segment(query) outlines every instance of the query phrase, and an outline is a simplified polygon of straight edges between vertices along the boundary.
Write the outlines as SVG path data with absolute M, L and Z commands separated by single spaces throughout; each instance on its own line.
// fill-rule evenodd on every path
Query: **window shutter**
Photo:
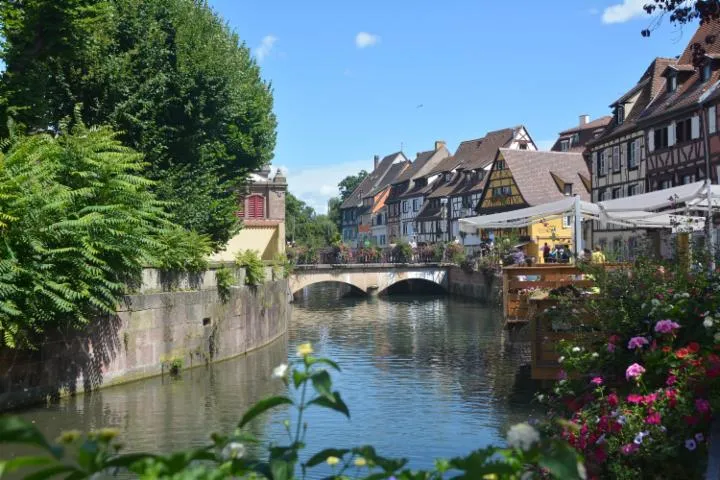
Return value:
M 635 165 L 639 165 L 640 163 L 641 150 L 640 145 L 641 147 L 641 141 L 639 137 L 638 139 L 634 140 L 633 145 L 633 146 L 635 150 Z
M 716 106 L 712 105 L 714 106 L 709 107 L 708 112 L 708 130 L 710 134 L 716 133 L 717 129 Z
M 696 139 L 700 137 L 700 131 L 699 116 L 696 115 L 691 118 L 691 135 L 692 139 Z
M 616 171 L 620 169 L 620 148 L 619 146 L 615 146 L 614 148 L 613 146 L 613 170 Z
M 654 131 L 650 130 L 652 131 L 649 131 L 647 136 L 648 140 L 648 151 L 650 152 L 654 151 Z
M 668 146 L 672 146 L 675 145 L 676 141 L 676 124 L 675 122 L 671 122 L 671 124 L 667 127 L 668 131 Z
M 628 161 L 628 144 L 623 142 L 620 146 L 620 155 L 619 164 L 621 168 L 623 164 L 624 159 L 626 166 L 629 162 Z

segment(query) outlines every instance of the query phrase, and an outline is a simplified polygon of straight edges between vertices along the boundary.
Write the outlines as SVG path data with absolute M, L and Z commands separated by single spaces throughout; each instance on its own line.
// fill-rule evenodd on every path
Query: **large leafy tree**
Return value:
M 340 191 L 340 197 L 342 201 L 349 197 L 352 193 L 368 175 L 368 171 L 362 170 L 356 175 L 352 175 L 346 176 L 343 180 L 338 183 L 338 187 Z
M 289 241 L 301 246 L 317 248 L 328 246 L 338 239 L 338 231 L 337 227 L 333 221 L 329 219 L 327 215 L 318 215 L 313 208 L 309 206 L 289 192 L 286 195 L 286 239 Z
M 37 335 L 49 328 L 67 330 L 82 326 L 100 314 L 112 314 L 129 284 L 138 283 L 143 265 L 150 263 L 159 246 L 156 239 L 165 231 L 172 229 L 162 205 L 151 192 L 152 182 L 139 175 L 145 167 L 141 155 L 122 145 L 108 128 L 90 129 L 78 124 L 71 128 L 62 125 L 66 133 L 58 136 L 41 134 L 16 138 L 6 144 L 6 153 L 0 156 L 0 345 L 17 346 L 33 346 Z
M 2 56 L 7 68 L 0 80 L 0 128 L 12 117 L 21 131 L 56 130 L 61 119 L 71 115 L 74 107 L 80 104 L 83 120 L 92 125 L 108 123 L 118 130 L 123 143 L 143 153 L 149 165 L 146 174 L 158 181 L 157 194 L 168 202 L 177 222 L 190 229 L 209 234 L 217 246 L 227 241 L 237 228 L 235 189 L 246 179 L 246 173 L 270 162 L 275 143 L 276 120 L 272 112 L 272 90 L 262 79 L 250 52 L 203 0 L 25 0 L 0 3 L 0 32 L 4 38 Z

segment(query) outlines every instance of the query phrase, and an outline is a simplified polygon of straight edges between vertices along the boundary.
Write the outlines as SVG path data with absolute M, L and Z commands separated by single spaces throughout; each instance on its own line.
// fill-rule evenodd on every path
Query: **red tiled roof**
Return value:
M 516 131 L 522 126 L 518 126 L 513 128 L 507 128 L 487 133 L 484 137 L 472 140 L 465 141 L 460 144 L 454 156 L 460 168 L 467 170 L 471 170 L 485 167 L 491 164 L 494 160 L 498 148 L 507 147 L 512 141 Z
M 358 207 L 362 202 L 362 198 L 369 192 L 373 190 L 391 168 L 399 155 L 405 158 L 403 152 L 397 152 L 386 156 L 379 162 L 378 166 L 371 171 L 341 205 L 341 209 Z

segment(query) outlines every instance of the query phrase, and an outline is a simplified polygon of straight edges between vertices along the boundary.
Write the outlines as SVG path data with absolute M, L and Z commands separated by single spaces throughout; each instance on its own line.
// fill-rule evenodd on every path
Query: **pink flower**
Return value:
M 656 401 L 657 397 L 657 393 L 650 393 L 652 394 L 645 395 L 643 398 L 643 403 L 650 405 Z
M 644 397 L 642 395 L 636 394 L 629 394 L 627 398 L 627 402 L 629 403 L 638 404 L 642 402 Z
M 667 319 L 665 320 L 661 320 L 656 323 L 655 328 L 655 332 L 664 334 L 671 333 L 676 329 L 680 328 L 680 325 L 673 321 Z
M 649 424 L 659 425 L 661 422 L 661 416 L 659 412 L 652 412 L 646 417 L 645 422 Z
M 603 381 L 602 377 L 597 376 L 599 377 L 594 377 L 591 381 L 591 383 L 598 386 L 602 385 Z
M 621 447 L 621 452 L 625 455 L 630 455 L 634 453 L 639 449 L 638 445 L 634 443 L 630 443 L 625 445 Z
M 619 402 L 617 395 L 615 393 L 611 393 L 607 398 L 608 402 L 609 405 L 613 407 L 617 406 Z
M 649 343 L 647 339 L 644 337 L 640 336 L 636 336 L 636 337 L 631 338 L 629 342 L 628 343 L 628 349 L 634 349 L 641 348 Z
M 666 385 L 669 386 L 671 386 L 675 384 L 677 380 L 677 377 L 674 375 L 669 375 L 666 381 Z
M 668 403 L 671 408 L 675 407 L 677 403 L 677 394 L 676 390 L 672 389 L 666 389 L 665 394 L 668 399 Z
M 626 373 L 626 379 L 629 380 L 632 378 L 638 379 L 647 370 L 643 367 L 637 363 L 634 363 L 627 368 Z
M 615 351 L 616 347 L 616 345 L 612 343 L 608 343 L 607 350 L 608 352 L 613 353 Z
M 710 404 L 707 400 L 703 399 L 696 399 L 695 402 L 695 406 L 698 412 L 702 413 L 706 413 L 710 412 Z

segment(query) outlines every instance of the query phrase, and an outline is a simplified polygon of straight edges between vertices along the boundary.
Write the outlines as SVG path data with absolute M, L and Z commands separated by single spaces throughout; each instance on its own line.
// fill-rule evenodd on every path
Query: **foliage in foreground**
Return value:
M 624 479 L 703 478 L 705 474 L 709 428 L 713 412 L 720 408 L 720 329 L 720 277 L 717 272 L 708 273 L 699 268 L 689 272 L 676 263 L 664 265 L 640 260 L 630 268 L 620 268 L 608 271 L 598 268 L 590 268 L 597 285 L 596 294 L 581 300 L 583 306 L 564 308 L 564 326 L 574 325 L 573 336 L 561 345 L 562 378 L 557 382 L 549 401 L 554 414 L 569 419 L 560 433 L 586 458 L 588 472 L 591 477 Z
M 64 432 L 54 443 L 47 441 L 34 425 L 19 418 L 7 416 L 0 418 L 0 444 L 18 443 L 38 447 L 40 454 L 0 460 L 0 475 L 22 473 L 38 480 L 51 478 L 84 479 L 130 472 L 142 478 L 215 479 L 235 477 L 280 480 L 303 478 L 314 469 L 332 479 L 370 479 L 423 480 L 448 478 L 469 479 L 509 479 L 556 478 L 566 480 L 584 478 L 584 468 L 576 453 L 563 441 L 542 438 L 535 428 L 527 424 L 519 424 L 509 430 L 507 448 L 490 447 L 476 451 L 463 458 L 437 460 L 433 471 L 412 471 L 406 467 L 407 460 L 384 458 L 370 446 L 351 448 L 327 448 L 301 461 L 308 425 L 302 421 L 307 408 L 322 408 L 332 410 L 350 418 L 350 412 L 338 391 L 334 391 L 330 370 L 340 371 L 340 367 L 330 359 L 314 357 L 311 344 L 303 344 L 298 347 L 298 359 L 290 366 L 283 364 L 274 369 L 273 376 L 283 382 L 295 395 L 270 397 L 258 402 L 244 414 L 231 434 L 213 434 L 211 443 L 203 447 L 170 454 L 142 453 L 121 454 L 116 430 L 107 428 L 85 435 L 77 431 Z M 251 421 L 271 410 L 282 410 L 289 420 L 283 421 L 289 441 L 284 444 L 270 443 L 266 460 L 249 458 L 247 445 L 259 442 L 246 430 Z M 296 410 L 292 416 L 288 409 Z M 295 417 L 294 426 L 289 419 Z
M 246 250 L 244 251 L 239 251 L 236 256 L 236 265 L 245 269 L 245 284 L 254 286 L 264 283 L 265 279 L 265 264 L 255 250 Z
M 15 138 L 9 145 L 5 154 L 0 154 L 0 285 L 0 343 L 12 347 L 33 347 L 33 337 L 50 328 L 70 329 L 80 327 L 99 314 L 112 314 L 128 284 L 136 284 L 144 267 L 160 245 L 154 238 L 168 223 L 162 205 L 149 190 L 153 183 L 139 175 L 144 167 L 142 156 L 121 145 L 109 129 L 89 129 L 79 124 L 66 134 L 55 137 L 45 134 Z

